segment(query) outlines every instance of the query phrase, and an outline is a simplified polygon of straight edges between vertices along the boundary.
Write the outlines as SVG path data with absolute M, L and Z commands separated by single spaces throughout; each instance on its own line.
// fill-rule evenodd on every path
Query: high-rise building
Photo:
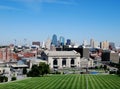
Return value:
M 65 45 L 65 38 L 62 36 L 61 35 L 59 41 L 61 46 Z
M 58 39 L 57 43 L 57 47 L 60 47 L 61 45 L 60 41 Z
M 45 48 L 45 42 L 43 40 L 42 44 L 42 48 Z
M 58 41 L 57 40 L 57 35 L 55 33 L 52 38 L 52 40 L 51 44 L 55 46 L 57 46 Z
M 71 45 L 71 39 L 67 39 L 66 45 Z
M 45 44 L 45 49 L 46 47 L 49 51 L 50 50 L 51 44 L 51 40 L 52 39 L 48 38 Z
M 109 42 L 109 49 L 113 50 L 114 48 L 115 50 L 115 43 L 113 42 Z
M 93 48 L 98 48 L 98 42 L 93 39 L 91 39 L 90 42 L 90 47 Z
M 97 41 L 94 41 L 94 48 L 99 48 L 99 46 Z
M 109 49 L 109 42 L 107 41 L 102 41 L 104 42 L 100 42 L 100 48 L 105 50 Z
M 95 43 L 93 39 L 90 39 L 90 45 L 93 49 L 94 47 L 94 43 Z
M 87 43 L 87 40 L 83 40 L 83 46 L 89 45 Z

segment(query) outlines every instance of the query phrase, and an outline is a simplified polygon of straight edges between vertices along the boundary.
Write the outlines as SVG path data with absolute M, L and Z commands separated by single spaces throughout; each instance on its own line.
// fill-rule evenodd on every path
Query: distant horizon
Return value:
M 96 41 L 100 42 L 106 40 L 110 42 L 115 42 L 116 46 L 120 46 L 120 41 L 119 37 L 120 29 L 120 0 L 1 0 L 0 5 L 0 45 L 3 44 L 14 43 L 15 38 L 18 42 L 24 43 L 24 39 L 27 39 L 28 42 L 36 41 L 40 41 L 41 42 L 46 41 L 48 37 L 51 38 L 53 34 L 55 34 L 59 37 L 62 36 L 66 38 L 64 39 L 70 39 L 74 42 L 79 43 L 77 44 L 82 44 L 83 40 L 87 40 L 88 44 L 89 43 L 91 38 L 92 38 Z
M 51 38 L 49 37 L 47 38 L 45 38 L 47 39 L 42 41 L 38 40 L 31 40 L 31 41 L 28 39 L 19 40 L 15 39 L 14 40 L 10 42 L 9 40 L 9 42 L 5 42 L 5 44 L 0 44 L 0 46 L 3 46 L 12 44 L 17 45 L 21 45 L 21 46 L 26 44 L 27 45 L 32 45 L 32 42 L 40 42 L 41 46 L 43 43 L 44 42 L 46 42 L 48 38 L 52 41 L 52 36 Z M 83 44 L 83 41 L 86 41 L 88 46 L 89 44 L 90 46 L 90 40 L 92 39 L 96 42 L 97 42 L 100 47 L 100 42 L 108 41 L 109 43 L 113 41 L 104 40 L 102 41 L 97 41 L 96 39 L 92 38 L 87 40 L 82 40 L 81 43 L 75 41 L 71 39 L 70 39 L 72 43 L 74 43 L 79 46 Z M 119 43 L 118 46 L 114 41 L 113 44 L 114 42 L 116 47 L 120 47 Z M 58 37 L 57 35 L 57 39 L 59 42 L 59 37 L 61 36 Z M 67 40 L 65 37 L 65 42 L 66 44 Z M 53 33 L 53 35 L 54 35 L 54 34 Z M 64 37 L 64 36 L 63 35 L 63 37 Z M 68 37 L 68 39 L 69 39 L 69 38 Z

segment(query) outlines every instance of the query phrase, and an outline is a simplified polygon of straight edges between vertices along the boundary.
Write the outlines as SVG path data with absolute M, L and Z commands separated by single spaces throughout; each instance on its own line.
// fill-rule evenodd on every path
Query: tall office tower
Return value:
M 90 42 L 90 46 L 93 48 L 98 48 L 98 42 L 93 39 L 91 39 Z
M 65 44 L 65 38 L 62 36 L 61 35 L 59 41 L 61 46 L 64 46 Z
M 42 44 L 42 48 L 45 48 L 45 42 L 43 40 Z
M 51 40 L 52 39 L 48 38 L 45 44 L 45 49 L 46 47 L 49 51 L 50 50 L 51 44 Z
M 52 38 L 52 40 L 51 44 L 55 46 L 57 46 L 58 41 L 57 40 L 57 35 L 55 33 Z
M 67 39 L 66 45 L 71 45 L 71 39 Z
M 104 41 L 100 43 L 100 48 L 105 50 L 109 49 L 109 42 L 108 41 Z
M 95 43 L 93 39 L 90 39 L 90 45 L 93 49 L 94 47 L 94 43 Z
M 97 41 L 94 41 L 94 48 L 98 48 L 99 46 Z
M 87 40 L 83 40 L 83 46 L 89 45 L 87 43 Z

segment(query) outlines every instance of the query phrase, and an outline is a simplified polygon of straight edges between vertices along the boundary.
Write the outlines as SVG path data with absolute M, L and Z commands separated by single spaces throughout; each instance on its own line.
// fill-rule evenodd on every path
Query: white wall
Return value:
M 53 68 L 53 64 L 54 58 L 52 57 L 48 57 L 48 65 L 49 63 L 51 70 Z M 59 69 L 63 68 L 62 63 L 63 58 L 61 57 L 60 57 L 57 59 L 58 63 L 58 67 Z M 73 59 L 69 57 L 67 58 L 66 59 L 66 66 L 67 68 L 71 68 L 71 59 Z M 76 59 L 74 59 L 75 65 L 78 67 L 80 67 L 80 57 L 76 57 Z

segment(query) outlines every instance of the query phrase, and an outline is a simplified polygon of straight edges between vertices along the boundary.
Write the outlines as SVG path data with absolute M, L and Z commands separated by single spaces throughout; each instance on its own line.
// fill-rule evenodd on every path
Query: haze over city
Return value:
M 53 34 L 57 34 L 57 36 L 64 36 L 67 40 L 67 38 L 71 39 L 76 42 L 80 43 L 84 40 L 88 40 L 92 38 L 98 41 L 102 41 L 107 40 L 111 42 L 115 42 L 118 45 L 120 45 L 119 35 L 120 31 L 120 24 L 119 26 L 120 20 L 120 1 L 118 0 L 1 0 L 0 3 L 0 32 L 0 44 L 5 44 L 14 42 L 15 39 L 19 41 L 24 41 L 22 40 L 27 39 L 29 41 L 45 41 L 49 36 L 51 39 Z

